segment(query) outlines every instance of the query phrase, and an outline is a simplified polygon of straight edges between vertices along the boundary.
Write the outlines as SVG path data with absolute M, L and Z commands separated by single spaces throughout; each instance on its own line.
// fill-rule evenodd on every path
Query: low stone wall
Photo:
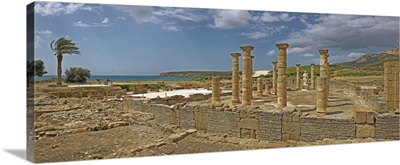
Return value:
M 239 137 L 240 131 L 238 128 L 238 123 L 240 120 L 239 113 L 234 112 L 222 111 L 217 111 L 209 108 L 208 113 L 208 122 L 207 131 L 221 133 L 227 134 L 232 137 Z
M 258 139 L 262 140 L 275 141 L 280 141 L 282 138 L 282 131 L 281 133 L 282 127 L 282 113 L 278 111 L 268 110 L 256 110 L 255 113 L 257 115 L 258 119 L 259 128 L 257 131 L 257 135 Z
M 355 137 L 355 130 L 356 132 L 355 125 L 356 127 L 355 122 L 351 119 L 335 119 L 322 117 L 310 116 L 304 116 L 300 117 L 300 127 L 301 131 L 300 140 L 303 141 L 312 141 L 321 140 L 326 138 L 341 139 L 354 139 Z
M 252 138 L 274 142 L 279 141 L 291 140 L 312 142 L 310 141 L 322 140 L 326 138 L 339 139 L 370 138 L 385 139 L 399 139 L 399 114 L 388 114 L 382 115 L 375 113 L 369 109 L 354 109 L 354 118 L 334 118 L 327 116 L 321 117 L 306 113 L 301 113 L 301 108 L 297 110 L 295 107 L 288 107 L 281 109 L 270 107 L 263 107 L 251 108 L 247 106 L 230 107 L 226 105 L 203 106 L 186 104 L 182 103 L 170 106 L 161 104 L 149 104 L 150 100 L 144 99 L 134 99 L 130 100 L 124 100 L 124 108 L 145 112 L 152 113 L 155 121 L 160 124 L 165 125 L 178 125 L 184 129 L 194 128 L 205 131 L 226 134 L 231 137 Z
M 400 125 L 399 121 L 400 121 L 399 115 L 387 114 L 383 114 L 379 115 L 376 115 L 375 125 L 375 138 L 380 139 L 391 139 L 400 140 Z
M 128 92 L 127 91 L 126 89 L 122 89 L 119 87 L 47 87 L 49 88 L 44 88 L 39 90 L 44 93 L 48 93 L 55 96 L 59 98 L 75 97 L 82 98 L 80 97 L 99 96 L 114 96 L 117 94 L 124 95 Z

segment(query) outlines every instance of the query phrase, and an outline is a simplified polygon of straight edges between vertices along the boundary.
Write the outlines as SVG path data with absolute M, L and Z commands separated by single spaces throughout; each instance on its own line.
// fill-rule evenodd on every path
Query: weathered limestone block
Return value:
M 196 107 L 194 111 L 195 128 L 199 130 L 203 130 L 207 131 L 208 125 L 208 112 L 207 112 L 208 110 L 204 107 Z
M 373 125 L 367 124 L 356 124 L 356 138 L 374 138 L 375 136 L 375 127 Z
M 242 118 L 238 124 L 238 128 L 242 128 L 249 129 L 257 130 L 259 126 L 258 121 L 259 120 L 255 119 L 244 118 L 243 120 Z
M 358 124 L 362 124 L 367 123 L 367 111 L 363 109 L 355 108 L 354 107 L 353 113 L 354 121 Z

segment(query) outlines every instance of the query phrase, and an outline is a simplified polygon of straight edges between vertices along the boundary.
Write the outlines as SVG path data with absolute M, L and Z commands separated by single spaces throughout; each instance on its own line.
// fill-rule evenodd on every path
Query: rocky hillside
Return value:
M 177 72 L 164 72 L 160 73 L 160 76 L 169 77 L 190 77 L 194 78 L 205 77 L 219 76 L 224 77 L 228 77 L 232 75 L 232 72 L 230 71 L 181 71 Z
M 364 55 L 358 59 L 354 61 L 347 62 L 335 64 L 336 65 L 345 68 L 353 68 L 369 70 L 374 70 L 383 71 L 383 63 L 389 61 L 399 61 L 399 47 L 397 47 L 388 50 L 376 53 L 369 53 Z

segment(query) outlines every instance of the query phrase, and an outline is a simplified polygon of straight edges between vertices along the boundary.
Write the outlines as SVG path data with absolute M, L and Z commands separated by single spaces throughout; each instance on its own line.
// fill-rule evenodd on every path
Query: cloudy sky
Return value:
M 325 14 L 295 13 L 259 11 L 180 8 L 152 7 L 144 6 L 130 6 L 44 2 L 35 3 L 34 11 L 35 15 L 35 48 L 36 58 L 44 61 L 49 75 L 56 75 L 56 58 L 50 48 L 50 42 L 61 37 L 65 37 L 74 41 L 81 50 L 81 56 L 65 55 L 63 66 L 64 70 L 73 66 L 80 66 L 91 70 L 92 75 L 157 75 L 161 72 L 166 71 L 201 70 L 231 70 L 232 65 L 230 53 L 235 52 L 241 52 L 239 45 L 251 45 L 256 48 L 252 52 L 254 59 L 254 70 L 268 70 L 272 69 L 271 62 L 277 60 L 277 49 L 274 43 L 285 42 L 289 43 L 288 56 L 288 65 L 293 66 L 297 63 L 304 65 L 319 62 L 319 48 L 328 48 L 330 52 L 330 62 L 334 63 L 353 60 L 366 53 L 380 51 L 399 46 L 399 17 L 385 17 Z

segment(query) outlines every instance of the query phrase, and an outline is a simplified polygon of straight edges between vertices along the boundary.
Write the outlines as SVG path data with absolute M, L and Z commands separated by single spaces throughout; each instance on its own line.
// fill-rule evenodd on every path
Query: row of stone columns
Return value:
M 277 106 L 282 108 L 287 106 L 287 75 L 286 71 L 287 67 L 287 48 L 290 46 L 286 43 L 279 43 L 275 45 L 278 49 L 278 61 L 272 62 L 273 66 L 272 92 L 277 95 Z M 326 114 L 326 110 L 329 92 L 329 64 L 327 59 L 329 55 L 327 49 L 320 49 L 320 76 L 315 83 L 315 64 L 311 64 L 311 89 L 317 89 L 317 114 Z M 242 46 L 239 48 L 243 51 L 242 70 L 242 105 L 251 105 L 252 91 L 252 59 L 255 57 L 251 55 L 251 51 L 255 48 L 252 46 Z M 240 103 L 239 94 L 239 61 L 240 53 L 232 53 L 232 102 L 235 103 Z M 220 78 L 216 76 L 213 80 L 213 91 L 212 102 L 220 102 L 219 98 L 220 94 L 219 84 Z M 300 64 L 296 64 L 296 89 L 300 89 Z M 260 77 L 257 81 L 257 95 L 260 96 L 263 94 L 262 87 L 262 80 Z M 265 93 L 270 93 L 270 88 L 269 83 L 265 83 Z

